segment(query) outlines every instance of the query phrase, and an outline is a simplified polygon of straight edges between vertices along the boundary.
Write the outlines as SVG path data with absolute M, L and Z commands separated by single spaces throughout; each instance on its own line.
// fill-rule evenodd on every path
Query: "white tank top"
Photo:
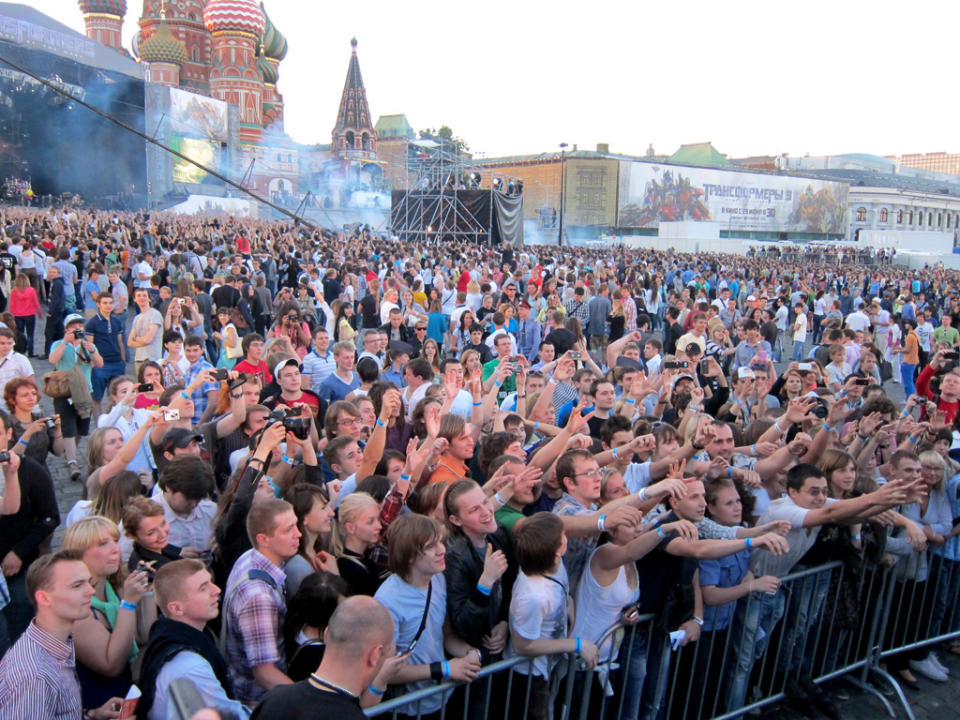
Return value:
M 605 587 L 598 584 L 591 570 L 591 562 L 597 548 L 591 554 L 577 589 L 576 604 L 576 618 L 572 635 L 597 643 L 605 631 L 618 620 L 624 607 L 637 601 L 639 597 L 639 587 L 630 587 L 626 566 L 621 566 L 613 583 Z M 616 658 L 622 634 L 609 635 L 599 649 L 599 662 L 603 663 Z M 637 582 L 636 574 L 634 569 L 632 581 Z

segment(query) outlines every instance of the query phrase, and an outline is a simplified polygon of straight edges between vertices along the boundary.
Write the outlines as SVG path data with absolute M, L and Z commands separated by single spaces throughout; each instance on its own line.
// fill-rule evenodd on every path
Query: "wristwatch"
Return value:
M 694 614 L 691 618 L 698 626 L 702 627 L 704 624 L 704 620 L 701 618 L 695 615 Z

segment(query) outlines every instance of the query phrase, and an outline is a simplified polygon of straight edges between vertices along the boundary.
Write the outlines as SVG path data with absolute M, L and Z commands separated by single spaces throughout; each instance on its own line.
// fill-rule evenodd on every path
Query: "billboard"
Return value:
M 847 184 L 786 176 L 659 164 L 635 161 L 620 163 L 618 227 L 626 228 L 657 227 L 661 221 L 711 221 L 728 230 L 846 234 Z
M 597 226 L 612 227 L 616 222 L 618 161 L 614 160 L 602 160 L 571 158 L 564 161 L 566 177 L 565 186 L 564 221 L 568 226 Z
M 171 139 L 171 147 L 186 156 L 208 167 L 216 167 L 219 159 L 220 145 L 214 141 L 176 136 Z M 173 182 L 194 183 L 201 183 L 208 176 L 207 172 L 187 161 L 174 157 L 172 171 L 172 178 Z
M 222 142 L 228 142 L 228 104 L 223 101 L 199 95 L 175 88 L 170 88 L 170 131 L 181 136 L 203 137 Z

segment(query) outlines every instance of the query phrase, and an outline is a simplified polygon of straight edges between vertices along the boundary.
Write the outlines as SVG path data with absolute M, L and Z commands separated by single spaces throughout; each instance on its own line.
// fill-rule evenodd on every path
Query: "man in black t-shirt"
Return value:
M 387 689 L 380 673 L 386 659 L 395 657 L 394 626 L 390 613 L 373 597 L 358 595 L 343 600 L 332 615 L 324 633 L 325 651 L 319 667 L 307 680 L 275 687 L 264 696 L 254 711 L 251 719 L 282 718 L 286 720 L 306 720 L 311 719 L 366 720 L 360 704 L 361 696 L 376 699 Z M 396 662 L 387 666 L 395 669 Z

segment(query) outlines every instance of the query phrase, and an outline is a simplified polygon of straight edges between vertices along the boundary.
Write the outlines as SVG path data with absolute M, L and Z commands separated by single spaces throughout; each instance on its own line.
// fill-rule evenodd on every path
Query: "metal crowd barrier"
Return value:
M 574 655 L 556 658 L 547 700 L 543 686 L 532 690 L 526 679 L 535 658 L 513 658 L 485 666 L 472 684 L 462 686 L 450 681 L 389 700 L 365 711 L 369 717 L 426 716 L 426 712 L 409 713 L 410 705 L 441 696 L 440 720 L 629 720 L 659 715 L 667 720 L 732 719 L 790 697 L 791 689 L 800 678 L 819 685 L 847 682 L 876 697 L 892 718 L 896 715 L 890 702 L 875 686 L 878 681 L 889 683 L 909 719 L 914 717 L 909 703 L 893 673 L 912 659 L 923 659 L 932 645 L 960 637 L 960 563 L 929 552 L 889 569 L 866 561 L 832 562 L 815 567 L 801 568 L 783 578 L 777 594 L 754 593 L 740 599 L 728 626 L 702 633 L 698 641 L 674 651 L 652 615 L 641 616 L 633 626 L 614 625 L 606 631 L 598 645 L 609 638 L 614 641 L 590 674 L 579 669 Z

